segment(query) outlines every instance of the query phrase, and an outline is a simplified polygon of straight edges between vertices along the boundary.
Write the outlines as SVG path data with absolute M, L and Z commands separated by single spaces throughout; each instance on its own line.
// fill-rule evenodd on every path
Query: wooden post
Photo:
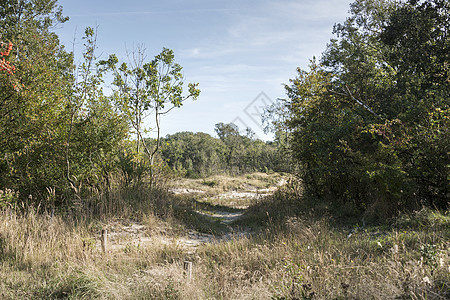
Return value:
M 107 229 L 103 229 L 102 231 L 101 244 L 103 252 L 104 253 L 106 254 L 107 250 Z
M 184 269 L 188 280 L 191 280 L 192 276 L 192 262 L 186 261 L 184 261 Z

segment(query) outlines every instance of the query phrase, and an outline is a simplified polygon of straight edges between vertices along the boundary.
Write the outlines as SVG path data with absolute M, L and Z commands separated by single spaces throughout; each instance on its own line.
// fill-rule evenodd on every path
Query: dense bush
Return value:
M 423 205 L 446 209 L 449 203 L 448 177 L 450 163 L 448 154 L 449 144 L 449 44 L 449 3 L 441 0 L 400 2 L 359 0 L 351 5 L 351 16 L 342 24 L 336 24 L 334 31 L 337 37 L 330 42 L 320 62 L 311 61 L 310 71 L 298 70 L 298 76 L 285 86 L 288 98 L 275 105 L 284 108 L 282 121 L 274 121 L 275 129 L 289 131 L 289 149 L 299 166 L 300 174 L 307 192 L 320 199 L 330 201 L 338 205 L 348 204 L 379 217 L 385 216 L 398 210 Z

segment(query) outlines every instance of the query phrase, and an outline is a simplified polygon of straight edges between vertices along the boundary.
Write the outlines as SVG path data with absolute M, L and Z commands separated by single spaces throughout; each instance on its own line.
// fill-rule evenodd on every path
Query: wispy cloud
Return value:
M 314 55 L 319 56 L 324 49 L 327 41 L 324 37 L 330 36 L 333 23 L 344 21 L 346 15 L 336 15 L 336 4 L 342 6 L 342 0 L 320 1 L 305 0 L 307 1 L 283 1 L 279 2 L 269 1 L 262 1 L 260 5 L 250 10 L 240 10 L 231 15 L 223 35 L 219 39 L 211 40 L 208 36 L 193 48 L 184 50 L 182 54 L 187 57 L 201 59 L 223 59 L 231 55 L 238 57 L 260 58 L 264 56 L 279 60 L 280 56 L 292 58 L 283 60 L 287 62 L 295 61 L 294 57 L 303 54 L 311 55 L 311 49 L 317 51 Z
M 179 14 L 186 14 L 209 13 L 216 13 L 231 12 L 236 11 L 235 9 L 221 8 L 212 8 L 210 9 L 207 8 L 203 9 L 191 9 L 169 10 L 165 10 L 143 11 L 131 11 L 109 12 L 94 12 L 86 14 L 74 14 L 69 17 L 109 17 L 120 16 L 155 15 Z

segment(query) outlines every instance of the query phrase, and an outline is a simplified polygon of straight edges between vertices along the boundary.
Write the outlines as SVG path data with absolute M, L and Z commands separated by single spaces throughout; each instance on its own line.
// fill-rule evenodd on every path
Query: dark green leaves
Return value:
M 448 149 L 449 123 L 449 28 L 449 3 L 441 0 L 400 2 L 376 0 L 357 0 L 351 6 L 351 16 L 342 24 L 335 25 L 334 31 L 338 37 L 331 41 L 322 59 L 322 65 L 312 64 L 310 72 L 299 70 L 297 78 L 290 80 L 290 84 L 286 86 L 287 100 L 282 100 L 281 106 L 288 109 L 276 122 L 277 128 L 286 128 L 291 138 L 288 143 L 290 151 L 299 164 L 301 176 L 306 186 L 306 190 L 315 196 L 336 203 L 348 203 L 362 210 L 376 206 L 375 215 L 382 216 L 394 211 L 424 204 L 445 208 L 449 205 L 445 198 L 448 193 L 449 156 L 441 149 Z

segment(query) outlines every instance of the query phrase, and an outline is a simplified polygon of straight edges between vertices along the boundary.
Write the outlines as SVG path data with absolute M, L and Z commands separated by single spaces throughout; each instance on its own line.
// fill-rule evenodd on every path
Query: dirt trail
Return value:
M 232 223 L 241 218 L 250 202 L 273 193 L 279 185 L 285 184 L 284 178 L 273 186 L 262 188 L 250 188 L 243 191 L 224 191 L 215 194 L 210 191 L 202 190 L 198 188 L 175 188 L 170 191 L 176 195 L 194 195 L 199 203 L 210 203 L 216 201 L 221 202 L 220 206 L 210 205 L 206 205 L 195 212 L 203 216 L 207 222 L 227 228 L 222 234 L 214 235 L 191 230 L 187 231 L 184 235 L 178 236 L 171 234 L 167 234 L 164 229 L 147 228 L 147 226 L 135 221 L 129 221 L 125 224 L 119 222 L 108 225 L 109 246 L 108 247 L 110 251 L 124 250 L 128 247 L 145 247 L 146 244 L 152 244 L 156 243 L 170 245 L 174 244 L 185 249 L 190 253 L 194 253 L 197 247 L 203 244 L 209 243 L 213 243 L 250 236 L 252 234 L 248 229 L 235 227 Z
M 183 236 L 173 236 L 164 232 L 155 232 L 154 228 L 150 231 L 147 226 L 135 221 L 128 221 L 126 225 L 119 223 L 109 224 L 108 228 L 109 249 L 112 251 L 123 250 L 128 247 L 143 247 L 147 244 L 161 243 L 166 245 L 173 244 L 187 249 L 191 253 L 195 252 L 196 247 L 206 243 L 214 243 L 226 240 L 248 236 L 251 234 L 248 230 L 236 230 L 230 225 L 242 216 L 245 211 L 233 212 L 222 210 L 200 210 L 202 211 L 195 211 L 199 214 L 208 217 L 210 223 L 218 222 L 226 226 L 230 229 L 219 235 L 204 233 L 193 230 L 189 230 Z

